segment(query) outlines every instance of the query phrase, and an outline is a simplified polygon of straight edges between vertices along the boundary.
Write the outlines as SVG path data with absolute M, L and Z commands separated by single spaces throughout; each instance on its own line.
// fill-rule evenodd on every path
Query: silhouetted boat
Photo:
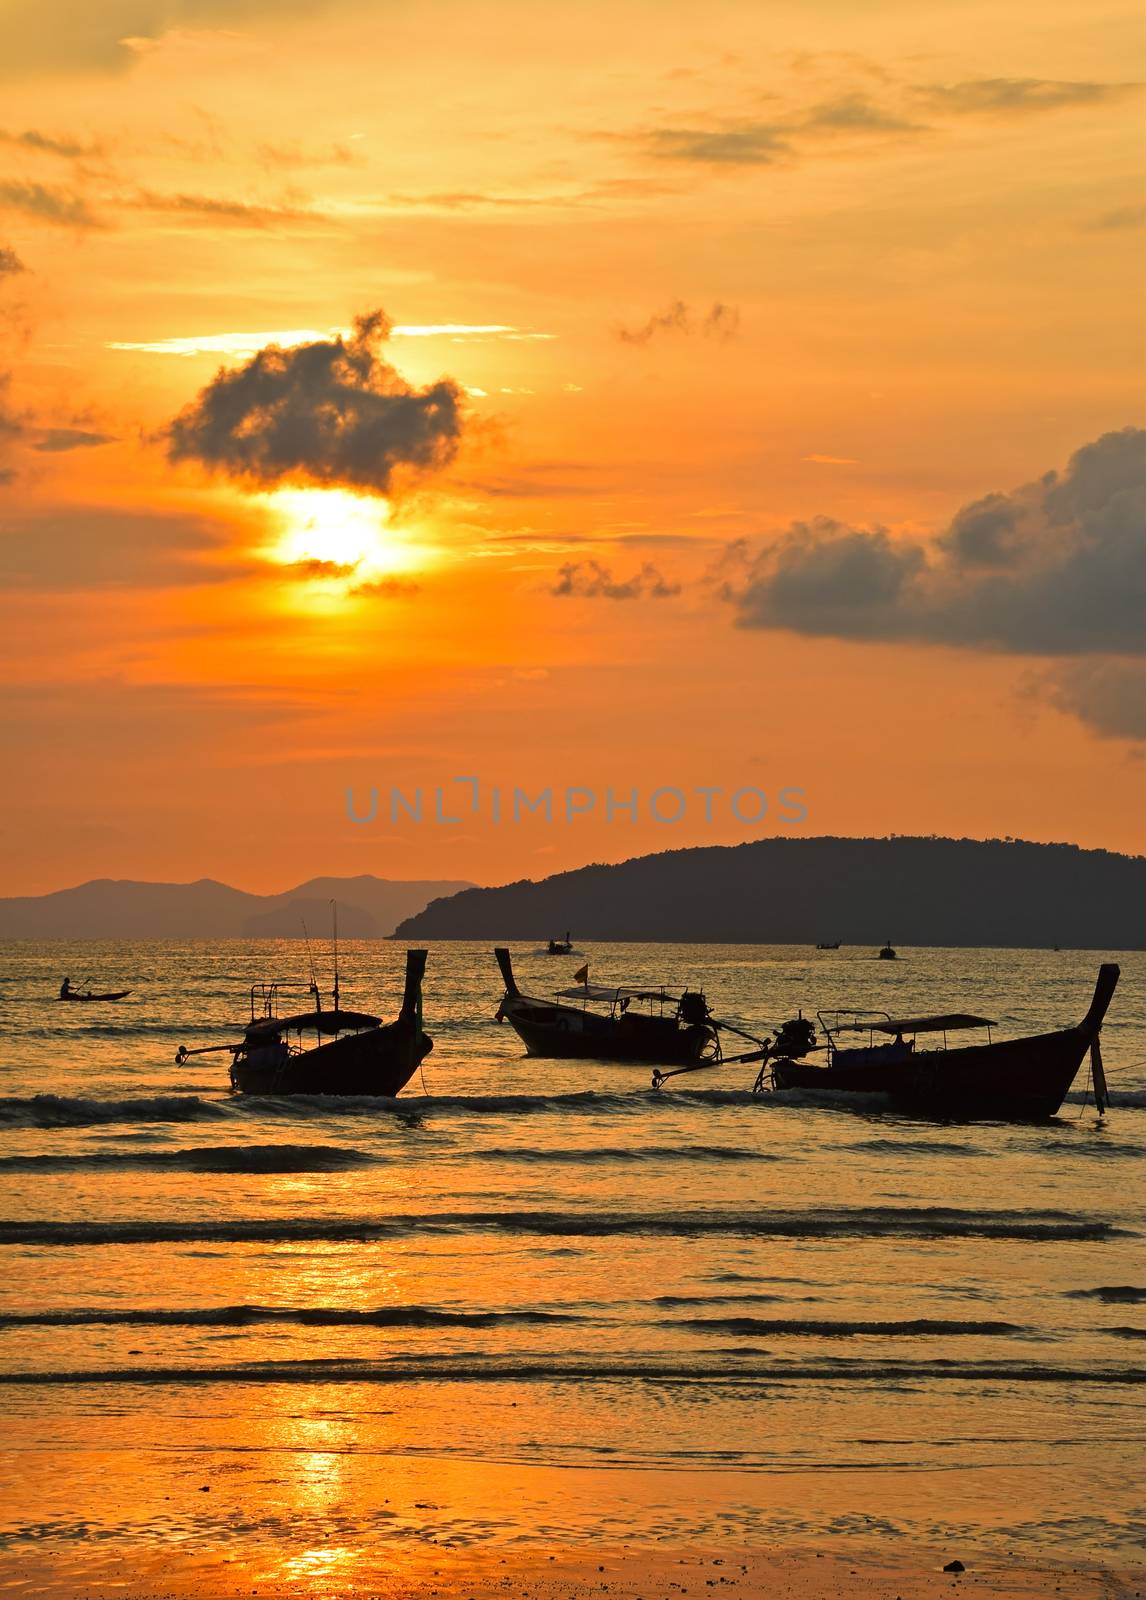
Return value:
M 1079 1025 L 1043 1034 L 1002 1041 L 991 1040 L 992 1020 L 964 1013 L 894 1019 L 884 1013 L 820 1013 L 820 1022 L 828 1041 L 829 1063 L 821 1067 L 786 1057 L 777 1058 L 763 1069 L 757 1084 L 782 1089 L 810 1089 L 886 1095 L 900 1108 L 950 1119 L 1043 1120 L 1057 1114 L 1089 1050 L 1096 1104 L 1101 1114 L 1109 1103 L 1099 1044 L 1100 1030 L 1121 972 L 1116 964 L 1101 965 L 1090 1009 Z M 949 1049 L 947 1034 L 978 1028 L 987 1030 L 987 1042 Z M 843 1048 L 838 1041 L 840 1032 L 867 1032 L 869 1044 Z M 916 1037 L 941 1034 L 942 1048 L 915 1052 Z
M 837 950 L 840 948 L 840 940 L 833 942 L 818 942 L 815 947 L 818 950 L 826 950 L 824 951 Z
M 500 947 L 494 951 L 506 988 L 495 1018 L 509 1021 L 524 1043 L 530 1056 L 566 1059 L 588 1059 L 668 1065 L 720 1060 L 720 1040 L 703 992 L 675 993 L 662 988 L 590 985 L 586 968 L 583 982 L 558 992 L 549 1000 L 522 995 L 515 980 L 509 949 Z M 590 1004 L 603 1007 L 600 1011 L 589 1010 Z
M 132 991 L 128 990 L 111 992 L 72 991 L 66 980 L 58 995 L 60 1001 L 75 1003 L 87 1003 L 117 1001 L 130 995 Z
M 567 955 L 573 952 L 573 946 L 569 932 L 567 930 L 564 940 L 549 940 L 546 953 L 550 955 Z
M 339 1008 L 336 979 L 334 1009 L 322 1010 L 317 984 L 305 986 L 315 999 L 315 1009 L 297 1014 L 278 1016 L 280 991 L 303 986 L 278 983 L 258 984 L 251 987 L 251 1019 L 240 1043 L 189 1050 L 181 1047 L 175 1058 L 179 1065 L 192 1056 L 218 1051 L 231 1051 L 231 1086 L 240 1093 L 270 1095 L 328 1095 L 397 1096 L 434 1046 L 422 1027 L 422 983 L 427 957 L 426 950 L 407 950 L 405 988 L 399 1016 L 387 1025 L 376 1015 Z M 303 1043 L 312 1036 L 316 1043 Z
M 882 960 L 894 960 L 898 958 L 897 953 L 893 946 L 888 942 L 882 947 L 878 953 L 878 958 Z

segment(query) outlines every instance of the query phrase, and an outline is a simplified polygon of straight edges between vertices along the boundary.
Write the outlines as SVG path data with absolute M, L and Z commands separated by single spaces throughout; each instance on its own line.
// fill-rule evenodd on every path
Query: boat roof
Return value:
M 910 1018 L 897 1020 L 893 1019 L 870 1025 L 873 1030 L 886 1034 L 908 1033 L 943 1032 L 982 1027 L 993 1027 L 999 1025 L 994 1020 L 971 1014 L 961 1013 L 952 1013 L 940 1015 Z
M 247 1036 L 265 1034 L 269 1036 L 288 1031 L 312 1031 L 322 1034 L 336 1034 L 342 1031 L 359 1030 L 379 1026 L 382 1019 L 374 1015 L 350 1010 L 315 1011 L 283 1017 L 259 1018 L 245 1029 Z
M 651 1000 L 678 1003 L 680 996 L 663 989 L 646 989 L 626 987 L 613 987 L 586 983 L 572 988 L 556 991 L 557 998 L 562 998 L 613 1002 L 624 999 L 631 1000 Z

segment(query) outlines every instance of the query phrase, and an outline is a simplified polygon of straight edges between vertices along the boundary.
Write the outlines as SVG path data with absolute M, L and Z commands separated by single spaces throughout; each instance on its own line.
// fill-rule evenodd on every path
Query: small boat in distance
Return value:
M 827 1042 L 828 1065 L 818 1066 L 780 1056 L 762 1070 L 757 1087 L 886 1095 L 897 1108 L 933 1117 L 956 1120 L 1040 1121 L 1057 1114 L 1089 1050 L 1095 1101 L 1101 1115 L 1109 1102 L 1099 1043 L 1100 1030 L 1121 972 L 1116 964 L 1101 965 L 1091 1004 L 1081 1024 L 1043 1034 L 996 1042 L 990 1032 L 998 1025 L 989 1018 L 963 1013 L 895 1019 L 882 1012 L 821 1012 L 818 1017 Z M 947 1034 L 986 1029 L 986 1042 L 949 1048 Z M 940 1035 L 941 1048 L 916 1051 L 918 1037 Z M 868 1044 L 841 1045 L 839 1035 L 851 1032 L 868 1035 Z
M 840 948 L 840 941 L 832 942 L 818 942 L 815 947 L 818 950 L 822 950 L 826 951 L 837 950 Z
M 546 953 L 550 955 L 567 955 L 573 952 L 573 948 L 570 932 L 566 931 L 564 940 L 549 939 Z
M 385 1025 L 377 1015 L 340 1008 L 336 980 L 334 1008 L 323 1009 L 317 984 L 257 983 L 250 988 L 250 1020 L 239 1043 L 178 1051 L 175 1060 L 181 1066 L 189 1057 L 214 1052 L 231 1052 L 230 1080 L 236 1093 L 265 1095 L 397 1096 L 434 1046 L 422 1025 L 422 983 L 427 957 L 426 950 L 407 950 L 404 997 L 397 1019 Z M 313 1010 L 279 1016 L 280 992 L 301 987 L 314 996 Z
M 889 941 L 882 947 L 878 953 L 878 959 L 883 960 L 894 960 L 898 959 L 896 951 Z
M 502 947 L 494 951 L 506 988 L 494 1020 L 509 1022 L 525 1044 L 527 1055 L 560 1059 L 586 1059 L 671 1065 L 720 1060 L 720 1040 L 703 992 L 673 992 L 664 988 L 591 985 L 587 965 L 576 974 L 576 986 L 559 990 L 551 1000 L 523 995 L 516 982 L 509 949 Z M 589 1010 L 590 1003 L 603 1007 L 601 1011 Z
M 124 998 L 131 994 L 131 990 L 108 992 L 94 992 L 89 989 L 82 992 L 71 989 L 70 978 L 65 977 L 61 984 L 58 997 L 59 1001 L 78 1003 L 86 1003 L 116 1001 Z

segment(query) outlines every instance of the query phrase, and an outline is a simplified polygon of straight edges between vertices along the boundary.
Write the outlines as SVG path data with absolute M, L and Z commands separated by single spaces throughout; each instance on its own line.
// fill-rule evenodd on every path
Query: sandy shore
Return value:
M 0 1592 L 10 1596 L 35 1595 L 47 1600 L 275 1600 L 450 1600 L 504 1600 L 506 1594 L 526 1600 L 601 1600 L 679 1600 L 728 1595 L 740 1600 L 807 1600 L 839 1596 L 859 1600 L 914 1600 L 961 1593 L 1002 1598 L 1061 1595 L 1069 1600 L 1131 1600 L 1146 1593 L 1146 1568 L 1108 1569 L 1089 1564 L 1054 1564 L 964 1552 L 888 1547 L 780 1548 L 745 1550 L 654 1549 L 631 1547 L 611 1550 L 439 1550 L 387 1548 L 374 1554 L 331 1547 L 285 1555 L 268 1551 L 193 1560 L 178 1553 L 122 1552 L 56 1562 L 48 1552 L 0 1559 Z M 943 1571 L 953 1559 L 965 1562 L 961 1574 Z

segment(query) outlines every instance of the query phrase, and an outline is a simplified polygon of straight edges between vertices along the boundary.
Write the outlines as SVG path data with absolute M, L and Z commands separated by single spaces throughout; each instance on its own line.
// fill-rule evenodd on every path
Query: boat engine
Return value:
M 816 1033 L 813 1024 L 801 1016 L 783 1022 L 775 1037 L 771 1049 L 772 1056 L 784 1056 L 794 1058 L 803 1057 L 816 1047 Z
M 687 1026 L 705 1024 L 712 1013 L 702 992 L 685 992 L 680 998 L 678 1014 L 681 1022 Z

